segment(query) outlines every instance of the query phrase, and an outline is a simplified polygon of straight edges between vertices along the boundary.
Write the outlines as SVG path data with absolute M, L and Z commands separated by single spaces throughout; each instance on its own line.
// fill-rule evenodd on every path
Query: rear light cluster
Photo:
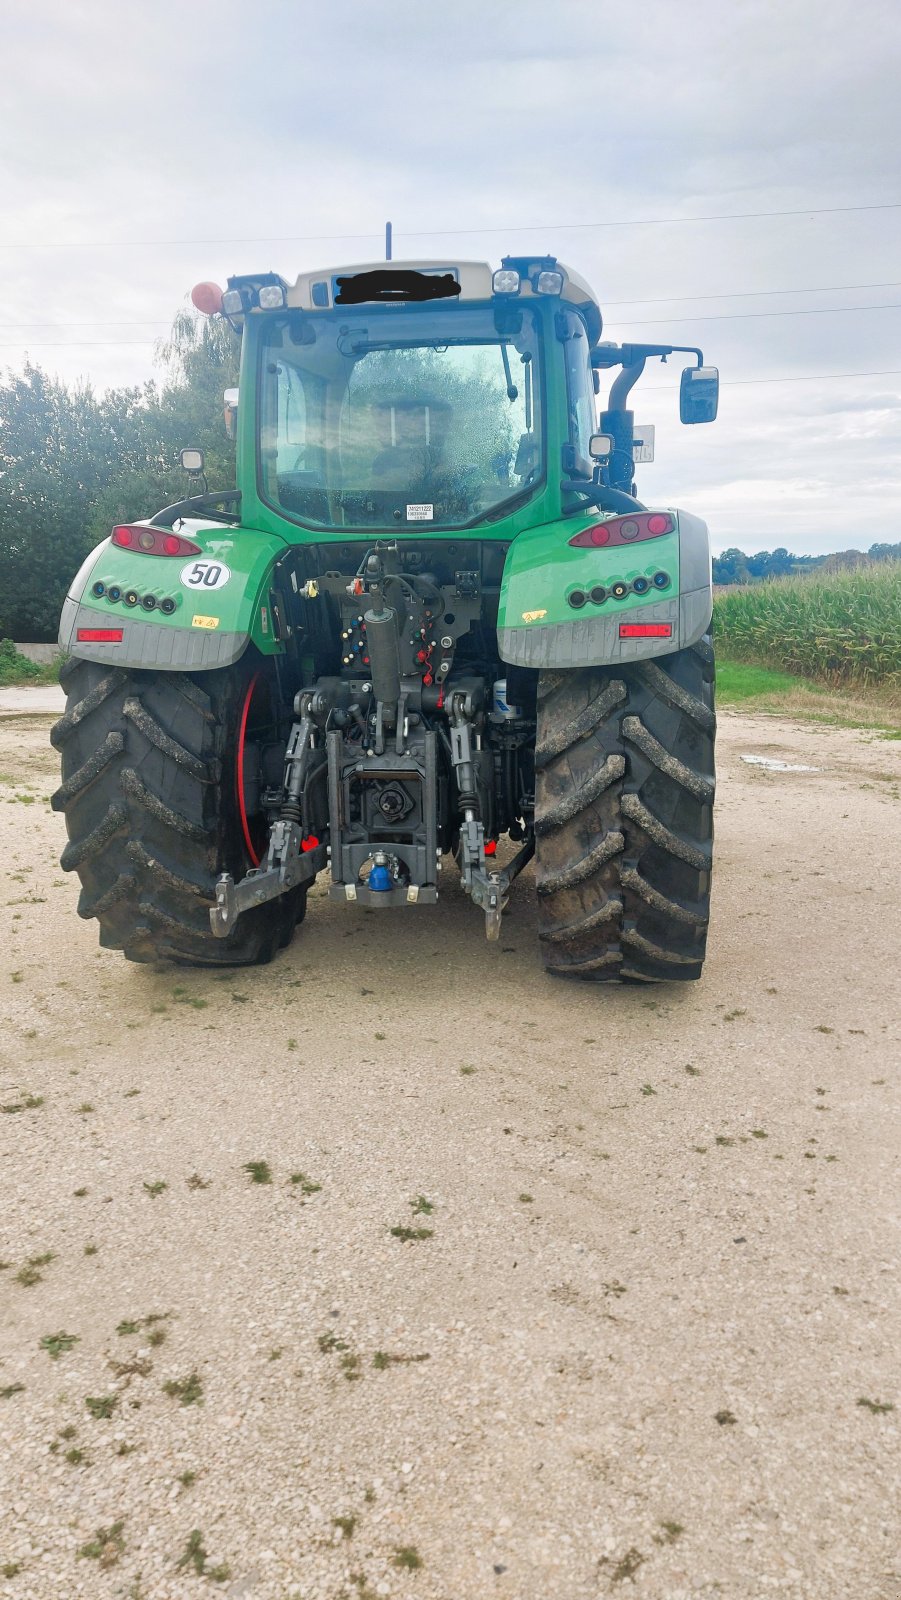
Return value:
M 673 531 L 675 526 L 674 519 L 666 513 L 651 513 L 611 519 L 582 530 L 568 541 L 569 545 L 581 548 L 595 548 L 625 545 L 662 536 Z
M 123 588 L 117 584 L 106 584 L 100 579 L 92 583 L 91 592 L 94 597 L 100 599 L 105 597 L 113 603 L 122 602 L 131 609 L 140 606 L 145 612 L 152 612 L 158 608 L 165 615 L 172 615 L 177 607 L 177 601 L 171 597 L 160 598 L 152 593 L 142 595 L 134 588 Z
M 191 541 L 167 531 L 140 525 L 119 525 L 112 530 L 111 542 L 119 547 L 139 553 L 170 557 L 184 557 L 201 553 L 201 548 Z
M 640 575 L 630 582 L 619 580 L 615 581 L 607 587 L 603 585 L 595 585 L 588 591 L 578 588 L 572 590 L 567 597 L 568 604 L 575 609 L 581 609 L 588 602 L 597 605 L 603 605 L 610 598 L 620 601 L 632 594 L 643 596 L 654 590 L 661 591 L 667 589 L 671 583 L 671 576 L 661 569 L 650 578 Z

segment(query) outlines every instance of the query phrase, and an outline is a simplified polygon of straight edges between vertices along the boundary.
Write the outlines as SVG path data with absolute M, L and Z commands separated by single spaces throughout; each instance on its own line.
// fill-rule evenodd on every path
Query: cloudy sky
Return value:
M 5 0 L 0 152 L 4 203 L 0 220 L 0 364 L 19 369 L 27 356 L 70 382 L 85 378 L 100 389 L 153 376 L 154 343 L 196 280 L 273 267 L 291 280 L 299 270 L 379 258 L 386 217 L 395 223 L 395 255 L 498 260 L 508 250 L 553 252 L 589 278 L 605 310 L 607 338 L 700 344 L 723 378 L 719 423 L 709 428 L 679 428 L 677 367 L 650 366 L 635 398 L 636 420 L 657 425 L 657 460 L 638 477 L 643 497 L 677 501 L 708 518 L 716 547 L 836 549 L 901 538 L 901 9 L 895 0 L 650 0 L 631 5 L 585 0 L 358 0 L 115 4 L 109 0 Z

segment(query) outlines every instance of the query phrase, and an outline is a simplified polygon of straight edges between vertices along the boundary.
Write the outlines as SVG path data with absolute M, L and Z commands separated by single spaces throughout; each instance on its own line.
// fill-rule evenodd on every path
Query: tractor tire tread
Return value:
M 208 967 L 247 966 L 266 962 L 290 939 L 305 910 L 306 888 L 243 914 L 225 939 L 214 936 L 208 919 L 220 870 L 240 876 L 246 868 L 236 809 L 228 797 L 234 781 L 234 725 L 247 680 L 247 666 L 207 673 L 196 681 L 187 674 L 110 669 L 75 658 L 66 667 L 67 710 L 52 730 L 64 771 L 53 803 L 65 813 L 69 837 L 61 864 L 80 876 L 79 915 L 99 921 L 100 946 L 121 951 L 128 960 L 144 963 L 164 961 Z
M 693 647 L 650 662 L 540 674 L 537 749 L 547 757 L 536 763 L 536 877 L 541 957 L 548 973 L 595 982 L 699 978 L 706 949 L 712 853 L 714 780 L 713 653 L 706 638 Z

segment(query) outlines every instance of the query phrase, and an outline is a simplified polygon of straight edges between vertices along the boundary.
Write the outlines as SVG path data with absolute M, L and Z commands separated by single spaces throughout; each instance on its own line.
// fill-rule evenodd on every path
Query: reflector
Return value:
M 140 525 L 121 525 L 112 529 L 111 542 L 136 553 L 149 554 L 156 556 L 187 556 L 201 553 L 201 548 L 192 541 L 165 531 Z
M 118 643 L 122 641 L 124 629 L 120 628 L 78 628 L 77 633 L 77 641 L 87 643 Z
M 619 634 L 620 639 L 645 637 L 668 638 L 672 636 L 672 625 L 668 623 L 656 623 L 636 624 L 620 623 Z
M 191 292 L 191 301 L 202 314 L 211 315 L 222 311 L 223 292 L 218 285 L 210 281 L 204 281 L 194 286 Z

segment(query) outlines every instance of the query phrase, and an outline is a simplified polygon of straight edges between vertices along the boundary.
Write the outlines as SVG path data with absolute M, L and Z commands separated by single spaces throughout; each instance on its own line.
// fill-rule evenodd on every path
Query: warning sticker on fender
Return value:
M 203 615 L 194 615 L 192 618 L 192 627 L 210 629 L 218 628 L 221 618 Z
M 406 516 L 408 521 L 433 521 L 433 505 L 425 503 L 406 504 Z

